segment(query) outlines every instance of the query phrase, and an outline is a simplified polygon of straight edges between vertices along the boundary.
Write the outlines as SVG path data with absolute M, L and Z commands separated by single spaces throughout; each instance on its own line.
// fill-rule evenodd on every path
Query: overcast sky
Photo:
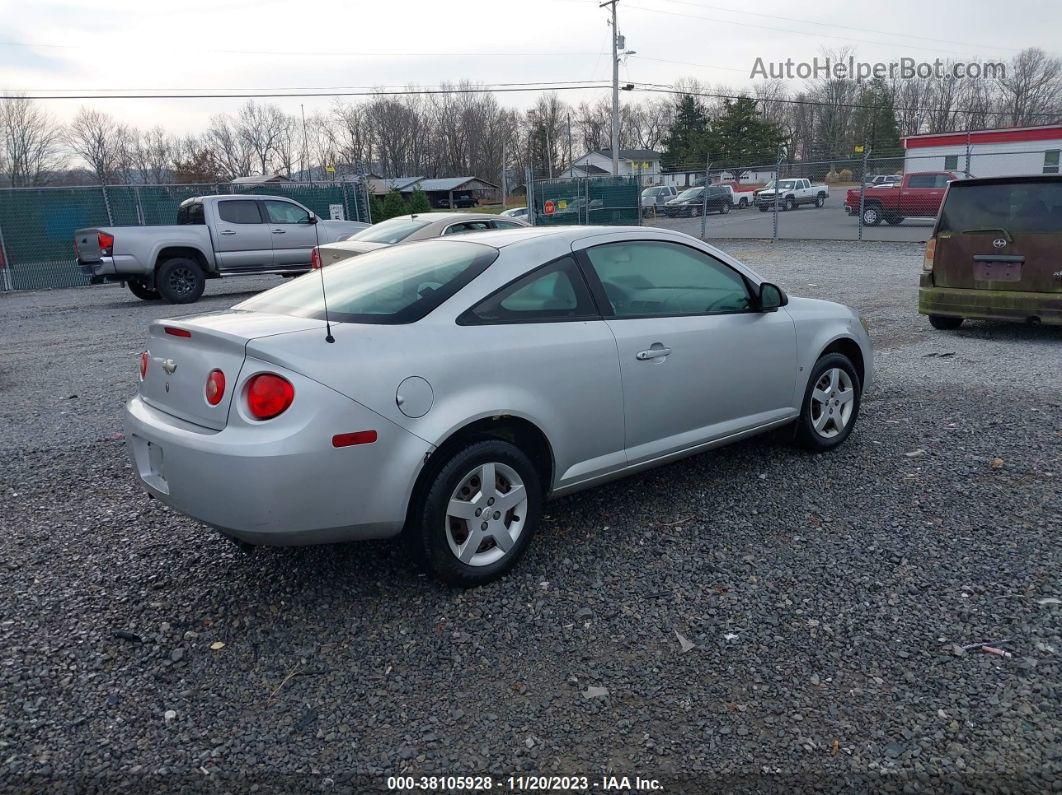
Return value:
M 610 80 L 608 14 L 595 0 L 306 0 L 69 0 L 65 2 L 0 0 L 0 90 L 91 93 L 100 90 L 256 89 L 428 85 L 465 79 L 486 83 Z M 748 86 L 754 60 L 809 60 L 826 48 L 854 47 L 860 61 L 888 61 L 900 59 L 1007 60 L 1023 47 L 1038 46 L 1056 55 L 1062 47 L 1062 3 L 1037 0 L 891 1 L 883 4 L 840 0 L 794 3 L 789 0 L 619 0 L 620 30 L 633 54 L 621 69 L 621 80 L 669 84 L 681 77 L 694 77 L 714 85 Z M 161 124 L 176 133 L 199 131 L 213 113 L 234 110 L 243 99 L 49 100 L 46 106 L 64 121 L 82 104 L 95 105 L 139 127 Z M 325 110 L 333 100 L 284 98 L 275 101 L 289 112 Z M 498 97 L 504 105 L 525 107 L 534 101 L 534 93 L 511 93 Z M 563 92 L 568 102 L 608 95 L 607 90 Z

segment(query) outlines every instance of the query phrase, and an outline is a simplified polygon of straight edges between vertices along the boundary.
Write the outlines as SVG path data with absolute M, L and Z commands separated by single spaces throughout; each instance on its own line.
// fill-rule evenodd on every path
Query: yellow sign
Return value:
M 567 206 L 567 201 L 564 199 L 560 199 L 557 203 L 559 209 L 565 209 Z
M 854 152 L 857 153 L 863 153 L 864 151 L 864 146 L 860 145 L 854 147 Z
M 325 170 L 328 173 L 335 173 L 336 169 L 333 165 L 326 165 Z

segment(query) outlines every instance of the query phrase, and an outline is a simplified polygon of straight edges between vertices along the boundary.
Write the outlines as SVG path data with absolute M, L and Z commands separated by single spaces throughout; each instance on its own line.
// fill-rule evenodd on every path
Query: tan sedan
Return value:
M 529 226 L 525 221 L 491 214 L 446 212 L 442 213 L 425 213 L 399 216 L 376 224 L 357 233 L 345 240 L 319 246 L 312 259 L 312 267 L 316 269 L 354 256 L 401 243 L 418 241 L 448 235 L 482 231 L 519 228 Z

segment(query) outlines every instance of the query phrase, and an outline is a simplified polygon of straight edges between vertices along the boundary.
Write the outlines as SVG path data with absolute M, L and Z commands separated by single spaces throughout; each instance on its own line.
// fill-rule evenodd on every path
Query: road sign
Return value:
M 858 145 L 854 147 L 854 153 L 863 153 L 864 151 L 864 146 L 860 145 Z
M 330 218 L 332 220 L 345 220 L 344 213 L 344 206 L 341 204 L 329 204 Z
M 553 215 L 556 209 L 556 203 L 552 200 L 547 200 L 544 204 L 543 209 L 545 214 L 549 216 Z
M 335 165 L 326 165 L 325 168 L 326 173 L 334 174 L 336 170 L 334 166 Z

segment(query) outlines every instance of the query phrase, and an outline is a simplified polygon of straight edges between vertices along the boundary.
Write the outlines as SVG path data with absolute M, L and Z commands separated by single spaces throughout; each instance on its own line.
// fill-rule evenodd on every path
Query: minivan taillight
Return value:
M 141 381 L 145 379 L 149 361 L 149 356 L 148 352 L 142 352 L 140 355 L 140 361 L 139 365 L 140 379 Z
M 936 243 L 937 241 L 935 237 L 931 237 L 926 243 L 923 264 L 923 271 L 930 273 L 933 269 Z
M 99 232 L 97 236 L 101 256 L 111 256 L 113 249 L 115 239 L 113 235 L 103 232 Z
M 219 369 L 214 369 L 209 373 L 205 389 L 205 396 L 207 401 L 210 405 L 215 406 L 219 404 L 224 396 L 225 388 L 225 380 L 224 373 Z
M 317 270 L 321 268 L 321 260 L 319 250 L 317 247 L 314 247 L 311 252 L 311 259 L 310 263 L 311 267 L 311 270 Z
M 281 414 L 291 405 L 294 399 L 294 388 L 291 383 L 282 377 L 271 373 L 262 373 L 250 378 L 246 388 L 246 397 L 247 407 L 251 415 L 258 420 L 268 420 Z

